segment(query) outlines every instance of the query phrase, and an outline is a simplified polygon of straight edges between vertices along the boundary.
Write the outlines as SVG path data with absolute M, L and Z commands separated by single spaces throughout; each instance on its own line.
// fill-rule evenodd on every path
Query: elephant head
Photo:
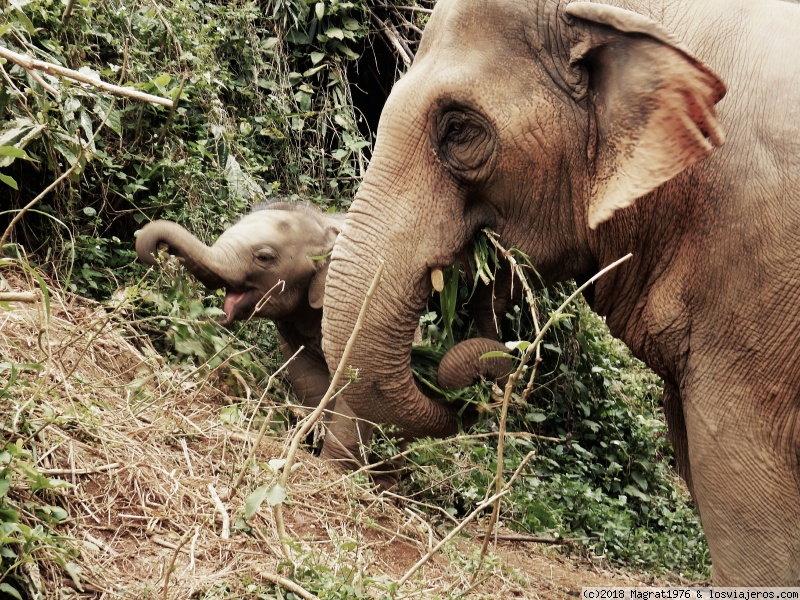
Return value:
M 454 412 L 424 395 L 413 383 L 409 366 L 412 334 L 431 288 L 431 277 L 450 264 L 482 227 L 492 227 L 505 247 L 514 245 L 528 256 L 545 284 L 571 278 L 582 280 L 631 251 L 633 258 L 594 284 L 587 295 L 593 308 L 605 317 L 610 329 L 665 380 L 665 412 L 678 463 L 700 510 L 718 584 L 771 585 L 800 583 L 800 369 L 796 368 L 800 336 L 797 247 L 800 228 L 800 129 L 794 108 L 800 71 L 800 8 L 794 3 L 669 0 L 608 0 L 604 3 L 557 0 L 438 0 L 411 68 L 395 85 L 383 110 L 370 165 L 334 248 L 326 289 L 322 340 L 329 368 L 337 367 L 369 284 L 381 261 L 386 270 L 348 360 L 359 376 L 343 394 L 352 410 L 363 419 L 395 425 L 407 435 L 449 435 L 458 429 Z M 757 356 L 760 372 L 742 369 Z M 722 127 L 723 118 L 731 135 L 725 147 Z
M 177 257 L 187 270 L 210 289 L 225 288 L 223 324 L 253 317 L 269 318 L 275 321 L 284 358 L 288 360 L 303 346 L 303 351 L 289 363 L 288 368 L 298 400 L 308 406 L 316 406 L 327 389 L 329 381 L 327 368 L 321 347 L 321 325 L 324 288 L 331 250 L 339 231 L 343 215 L 323 213 L 309 205 L 285 202 L 274 202 L 260 206 L 227 229 L 210 248 L 180 225 L 169 221 L 151 222 L 141 230 L 135 243 L 139 259 L 150 265 L 156 264 L 160 247 Z
M 331 369 L 337 365 L 370 279 L 381 260 L 387 271 L 350 359 L 359 370 L 359 381 L 346 392 L 353 409 L 366 419 L 394 424 L 411 435 L 450 435 L 458 429 L 454 412 L 424 396 L 413 383 L 410 368 L 410 341 L 430 290 L 432 272 L 449 266 L 482 227 L 489 226 L 528 255 L 546 283 L 590 275 L 608 258 L 597 253 L 595 226 L 711 152 L 723 140 L 713 107 L 726 91 L 719 79 L 655 22 L 627 11 L 583 3 L 566 7 L 558 1 L 523 2 L 472 0 L 439 0 L 429 23 L 413 65 L 394 87 L 382 114 L 372 160 L 334 249 L 326 293 L 329 304 L 323 323 L 324 350 Z
M 223 324 L 255 316 L 281 320 L 322 307 L 325 279 L 329 262 L 329 255 L 341 225 L 341 215 L 326 215 L 307 205 L 284 202 L 275 202 L 259 206 L 228 229 L 209 248 L 180 225 L 169 221 L 158 221 L 147 224 L 136 238 L 137 254 L 144 264 L 155 265 L 159 250 L 162 246 L 172 255 L 178 258 L 188 271 L 210 289 L 226 288 Z

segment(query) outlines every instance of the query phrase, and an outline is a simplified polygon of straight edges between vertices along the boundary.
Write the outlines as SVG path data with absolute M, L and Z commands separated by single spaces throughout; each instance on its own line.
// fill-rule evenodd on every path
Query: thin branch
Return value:
M 535 351 L 539 357 L 539 348 L 547 331 L 556 323 L 566 308 L 581 292 L 598 279 L 632 257 L 631 252 L 622 258 L 607 266 L 582 285 L 572 294 L 555 310 L 542 328 L 538 331 L 535 339 L 526 349 L 516 370 L 509 378 L 504 391 L 503 406 L 501 415 L 500 434 L 498 440 L 498 454 L 497 461 L 498 469 L 495 480 L 496 490 L 502 485 L 503 454 L 504 448 L 506 418 L 511 396 L 522 373 Z M 500 504 L 499 499 L 495 504 L 481 549 L 480 556 L 481 562 L 486 553 L 492 532 L 499 517 Z
M 104 472 L 118 468 L 122 466 L 121 463 L 116 462 L 96 467 L 94 467 L 75 469 L 47 469 L 42 468 L 38 471 L 45 475 L 81 475 Z
M 280 575 L 259 571 L 258 574 L 263 578 L 286 589 L 296 595 L 307 600 L 320 600 L 317 596 L 309 592 L 296 583 Z
M 175 549 L 165 573 L 165 578 L 162 599 L 167 600 L 168 598 L 168 593 L 170 577 L 178 555 L 182 548 L 192 537 L 188 531 Z
M 39 294 L 35 292 L 2 292 L 0 295 L 0 302 L 13 302 L 32 303 L 36 302 L 39 297 Z
M 207 483 L 207 487 L 217 510 L 221 514 L 222 520 L 222 527 L 221 538 L 227 541 L 230 537 L 230 517 L 220 497 L 211 483 Z
M 338 394 L 337 387 L 342 376 L 349 366 L 348 361 L 352 348 L 363 324 L 368 308 L 380 282 L 385 266 L 381 260 L 365 297 L 351 335 L 347 342 L 336 370 L 325 394 L 314 411 L 304 419 L 302 424 L 293 436 L 278 484 L 286 490 L 289 476 L 291 472 L 300 443 L 304 440 L 311 429 L 322 415 L 330 401 Z M 283 521 L 282 504 L 278 503 L 272 508 L 280 538 L 281 546 L 286 557 L 290 559 L 290 551 L 286 541 L 288 537 L 286 533 Z
M 488 536 L 496 540 L 520 543 L 533 543 L 557 545 L 562 545 L 586 540 L 588 538 L 555 538 L 516 534 L 496 534 Z M 483 538 L 487 537 L 487 533 L 476 533 L 475 538 Z
M 49 74 L 69 78 L 92 86 L 115 95 L 133 98 L 137 100 L 159 104 L 172 109 L 173 100 L 138 91 L 129 87 L 124 87 L 107 83 L 97 78 L 92 78 L 78 71 L 36 59 L 29 56 L 17 53 L 0 46 L 0 56 L 16 64 L 29 71 L 39 70 Z
M 428 14 L 432 14 L 433 9 L 411 6 L 394 6 L 394 8 L 398 10 L 402 10 L 412 12 L 419 12 Z

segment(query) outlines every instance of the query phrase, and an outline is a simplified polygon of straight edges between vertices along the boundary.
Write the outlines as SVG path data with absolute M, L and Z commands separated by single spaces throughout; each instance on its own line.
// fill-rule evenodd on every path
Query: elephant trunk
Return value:
M 161 220 L 149 223 L 140 232 L 136 239 L 136 249 L 139 260 L 148 265 L 156 265 L 159 249 L 164 245 L 168 253 L 178 258 L 190 273 L 210 289 L 217 289 L 225 287 L 226 281 L 217 274 L 224 270 L 217 265 L 212 250 L 183 227 L 173 222 Z
M 484 338 L 473 338 L 461 342 L 450 349 L 441 361 L 438 372 L 438 384 L 444 391 L 454 391 L 473 384 L 482 378 L 486 380 L 494 381 L 502 388 L 507 384 L 509 374 L 514 370 L 514 360 L 508 355 L 506 346 L 495 340 Z M 504 356 L 495 355 L 485 358 L 481 356 L 490 353 L 502 352 Z
M 451 264 L 457 251 L 465 245 L 471 235 L 456 214 L 443 213 L 433 218 L 423 213 L 407 212 L 400 199 L 390 214 L 377 215 L 371 207 L 372 195 L 383 178 L 379 175 L 372 181 L 366 179 L 349 212 L 334 248 L 327 278 L 323 324 L 323 349 L 331 372 L 337 367 L 369 285 L 381 262 L 385 263 L 385 270 L 349 357 L 349 365 L 358 371 L 358 377 L 344 393 L 344 399 L 358 417 L 373 422 L 397 426 L 403 437 L 447 436 L 457 434 L 459 425 L 457 411 L 428 397 L 415 386 L 411 369 L 411 347 L 414 334 L 432 288 L 432 271 Z M 424 240 L 430 228 L 437 231 L 437 247 L 424 247 L 402 236 L 406 227 Z
M 359 336 L 355 342 L 348 363 L 358 371 L 358 378 L 345 390 L 344 399 L 358 416 L 369 421 L 398 426 L 403 436 L 420 437 L 428 435 L 445 436 L 458 433 L 457 415 L 453 410 L 426 397 L 414 384 L 410 367 L 411 347 L 414 332 L 431 286 L 427 282 L 427 292 L 407 291 L 398 295 L 397 282 L 409 279 L 398 262 L 386 260 L 386 269 L 368 311 Z M 323 347 L 331 372 L 337 367 L 367 288 L 380 262 L 375 252 L 367 260 L 353 260 L 359 243 L 352 240 L 353 226 L 349 236 L 347 222 L 335 245 L 326 286 L 326 306 L 323 323 Z M 414 287 L 420 287 L 419 280 L 426 275 L 424 270 L 414 277 Z M 403 302 L 396 302 L 396 297 L 403 297 Z

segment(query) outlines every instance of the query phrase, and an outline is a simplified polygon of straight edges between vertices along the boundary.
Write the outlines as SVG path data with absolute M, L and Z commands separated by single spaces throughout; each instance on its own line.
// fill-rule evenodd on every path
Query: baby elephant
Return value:
M 210 289 L 225 289 L 223 324 L 255 316 L 272 319 L 276 323 L 283 355 L 287 360 L 303 345 L 305 349 L 287 366 L 298 400 L 307 406 L 317 406 L 329 384 L 328 369 L 321 348 L 321 326 L 325 279 L 333 245 L 345 214 L 326 214 L 309 205 L 279 201 L 260 205 L 224 232 L 210 248 L 185 229 L 172 221 L 157 221 L 147 224 L 140 232 L 136 240 L 136 252 L 144 264 L 154 265 L 160 248 L 165 247 L 168 253 L 178 258 L 190 273 Z
M 284 358 L 289 359 L 302 345 L 305 349 L 286 366 L 298 400 L 308 407 L 316 407 L 329 386 L 329 372 L 321 347 L 321 327 L 324 290 L 330 255 L 345 214 L 326 214 L 309 205 L 279 201 L 260 206 L 226 230 L 210 248 L 178 224 L 168 221 L 156 221 L 145 225 L 136 239 L 137 254 L 144 264 L 154 265 L 160 248 L 179 259 L 189 272 L 210 289 L 225 289 L 223 324 L 253 317 L 265 317 L 273 320 L 277 328 Z M 505 349 L 498 341 L 478 339 L 465 341 L 451 350 L 442 361 L 438 377 L 443 388 L 450 390 L 468 385 L 481 376 L 490 379 L 506 375 L 510 369 L 510 362 L 499 358 L 483 362 L 479 357 L 490 350 Z M 329 407 L 332 412 L 325 421 L 327 430 L 322 455 L 347 468 L 356 468 L 369 461 L 368 450 L 361 447 L 360 441 L 367 438 L 371 425 L 358 419 L 341 399 Z M 374 479 L 383 487 L 389 487 L 394 481 L 392 474 L 379 474 Z

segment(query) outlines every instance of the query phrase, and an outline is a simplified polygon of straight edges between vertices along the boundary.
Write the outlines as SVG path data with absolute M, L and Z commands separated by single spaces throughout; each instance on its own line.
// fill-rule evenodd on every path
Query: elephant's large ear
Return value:
M 713 106 L 724 97 L 726 89 L 722 81 L 657 23 L 642 15 L 614 7 L 586 2 L 574 2 L 565 8 L 567 14 L 578 19 L 573 30 L 579 35 L 571 51 L 571 64 L 581 63 L 586 69 L 594 148 L 590 148 L 590 163 L 593 167 L 591 197 L 588 213 L 589 226 L 593 229 L 613 215 L 616 210 L 632 205 L 638 199 L 712 152 L 713 147 L 724 144 L 724 135 Z
M 315 264 L 316 271 L 311 280 L 309 287 L 308 295 L 309 305 L 314 309 L 322 308 L 324 299 L 325 283 L 330 262 L 330 255 L 336 238 L 340 230 L 339 225 L 326 227 L 326 241 L 323 247 L 326 250 L 321 254 L 312 258 Z

